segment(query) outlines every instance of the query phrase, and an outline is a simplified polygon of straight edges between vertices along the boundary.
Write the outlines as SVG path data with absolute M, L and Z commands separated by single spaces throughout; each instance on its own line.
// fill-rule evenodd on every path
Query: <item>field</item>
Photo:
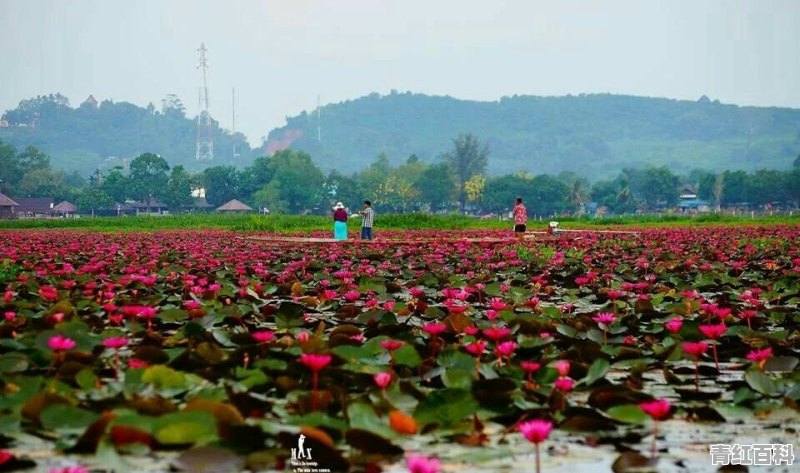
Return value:
M 319 244 L 247 239 L 250 235 L 268 236 L 278 229 L 304 235 L 326 236 L 327 218 L 244 217 L 58 220 L 79 229 L 20 229 L 38 222 L 5 222 L 0 233 L 0 390 L 0 472 L 30 467 L 43 471 L 72 462 L 120 471 L 301 471 L 535 471 L 538 456 L 542 471 L 619 471 L 644 466 L 656 471 L 713 471 L 708 450 L 711 444 L 793 444 L 797 453 L 800 391 L 798 308 L 800 301 L 800 226 L 790 220 L 718 220 L 707 226 L 690 226 L 679 219 L 637 223 L 638 234 L 588 232 L 496 242 L 454 241 L 461 237 L 507 237 L 508 223 L 449 218 L 384 219 L 379 241 L 369 244 Z M 561 226 L 586 228 L 590 222 L 576 221 Z

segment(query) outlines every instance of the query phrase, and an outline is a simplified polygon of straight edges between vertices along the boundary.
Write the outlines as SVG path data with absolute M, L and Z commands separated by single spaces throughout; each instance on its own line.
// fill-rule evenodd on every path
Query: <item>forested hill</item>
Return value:
M 73 108 L 65 97 L 57 93 L 21 101 L 17 108 L 5 112 L 0 130 L 0 141 L 12 144 L 20 149 L 32 145 L 49 154 L 53 168 L 79 172 L 85 176 L 99 168 L 104 169 L 125 164 L 141 153 L 150 152 L 162 155 L 172 166 L 182 164 L 190 171 L 199 171 L 209 166 L 233 164 L 233 147 L 235 143 L 241 164 L 246 165 L 252 162 L 252 152 L 243 134 L 233 135 L 214 123 L 213 138 L 217 157 L 214 161 L 197 162 L 195 158 L 196 122 L 185 115 L 184 106 L 176 96 L 166 96 L 158 110 L 153 104 L 143 108 L 130 103 L 105 100 L 99 103 L 92 98 Z
M 713 170 L 771 168 L 786 169 L 800 150 L 800 109 L 748 107 L 722 104 L 704 97 L 697 101 L 688 101 L 603 94 L 559 97 L 516 96 L 495 102 L 466 101 L 448 97 L 393 92 L 389 95 L 372 94 L 358 99 L 322 107 L 320 115 L 321 138 L 318 142 L 318 119 L 315 111 L 288 118 L 286 126 L 272 131 L 262 153 L 286 147 L 307 151 L 322 168 L 349 172 L 362 169 L 380 153 L 386 153 L 394 165 L 414 154 L 426 161 L 434 161 L 452 146 L 451 139 L 461 132 L 471 132 L 490 145 L 489 173 L 500 174 L 524 170 L 535 174 L 573 171 L 590 178 L 613 176 L 625 167 L 643 167 L 649 164 L 670 166 L 675 172 L 682 173 L 698 168 Z

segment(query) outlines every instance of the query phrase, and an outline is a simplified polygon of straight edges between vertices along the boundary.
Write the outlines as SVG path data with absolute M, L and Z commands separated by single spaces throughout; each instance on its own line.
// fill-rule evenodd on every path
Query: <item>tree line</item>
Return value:
M 680 177 L 667 167 L 624 168 L 615 178 L 592 182 L 572 172 L 532 175 L 525 172 L 488 177 L 489 146 L 470 133 L 463 133 L 453 139 L 451 149 L 435 162 L 426 163 L 413 154 L 398 166 L 392 166 L 387 154 L 381 154 L 366 168 L 350 175 L 332 171 L 325 175 L 307 152 L 292 150 L 279 151 L 270 157 L 262 156 L 246 167 L 214 166 L 197 173 L 190 173 L 181 165 L 171 167 L 165 158 L 153 153 L 144 153 L 133 159 L 127 169 L 119 166 L 104 172 L 98 170 L 87 178 L 53 169 L 46 154 L 30 146 L 20 151 L 0 140 L 0 191 L 12 197 L 51 197 L 75 202 L 82 211 L 98 210 L 128 201 L 159 201 L 174 211 L 191 211 L 195 202 L 191 191 L 203 188 L 209 205 L 217 206 L 235 198 L 255 207 L 266 208 L 275 213 L 326 213 L 338 200 L 354 210 L 365 199 L 371 200 L 378 211 L 387 213 L 460 211 L 475 214 L 500 214 L 508 211 L 518 196 L 523 198 L 531 215 L 583 212 L 590 201 L 614 214 L 631 213 L 638 210 L 674 207 L 678 202 L 681 185 L 692 185 L 699 198 L 715 206 L 754 205 L 800 203 L 800 155 L 789 170 L 727 171 L 716 173 L 699 170 Z

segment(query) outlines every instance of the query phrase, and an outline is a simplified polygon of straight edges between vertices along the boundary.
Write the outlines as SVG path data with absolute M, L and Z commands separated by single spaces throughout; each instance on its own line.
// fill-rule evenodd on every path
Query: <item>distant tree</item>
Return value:
M 114 199 L 101 189 L 97 188 L 88 187 L 83 189 L 77 197 L 76 201 L 76 205 L 81 212 L 91 212 L 93 216 L 97 210 L 110 208 L 114 206 Z
M 161 111 L 163 115 L 172 117 L 177 118 L 185 118 L 185 107 L 180 99 L 177 95 L 173 94 L 168 94 L 161 102 Z
M 157 199 L 163 199 L 166 191 L 169 180 L 168 172 L 170 168 L 166 160 L 160 156 L 152 153 L 145 153 L 138 156 L 131 162 L 129 178 L 130 190 L 139 201 L 144 201 L 151 197 Z
M 328 196 L 328 203 L 333 204 L 336 202 L 342 202 L 345 207 L 354 209 L 358 207 L 360 202 L 363 200 L 359 189 L 358 182 L 352 177 L 343 175 L 334 170 L 330 172 L 325 181 L 325 186 Z
M 385 153 L 380 153 L 376 160 L 358 174 L 358 180 L 362 195 L 361 200 L 367 199 L 374 200 L 375 195 L 380 187 L 388 178 L 391 171 L 391 167 L 389 159 Z
M 474 203 L 480 202 L 483 198 L 484 191 L 486 183 L 486 177 L 479 174 L 474 174 L 465 184 L 465 190 L 467 202 Z
M 737 171 L 725 171 L 724 175 L 725 189 L 722 201 L 723 205 L 731 205 L 750 202 L 749 183 L 750 176 L 744 171 L 739 170 Z
M 786 189 L 786 193 L 789 200 L 793 201 L 796 207 L 800 206 L 800 167 L 796 167 L 791 170 L 786 172 L 784 177 Z
M 450 201 L 454 193 L 455 187 L 449 171 L 449 166 L 445 163 L 437 163 L 426 168 L 417 178 L 414 185 L 419 191 L 419 198 L 422 203 L 429 205 L 432 211 L 438 211 Z
M 529 191 L 529 199 L 523 199 L 529 214 L 544 216 L 561 212 L 569 208 L 568 196 L 569 194 L 569 189 L 566 184 L 551 176 L 545 174 L 536 176 L 531 181 L 531 185 Z
M 15 193 L 16 185 L 23 174 L 18 162 L 16 149 L 13 145 L 0 141 L 0 182 L 0 192 L 11 195 Z
M 238 173 L 235 167 L 231 166 L 216 166 L 205 169 L 202 174 L 202 179 L 208 203 L 214 206 L 219 206 L 235 198 L 240 197 L 238 186 Z
M 100 186 L 107 195 L 111 196 L 117 203 L 124 203 L 128 197 L 134 196 L 130 189 L 130 181 L 128 177 L 122 173 L 122 167 L 116 167 L 109 171 L 108 175 L 102 178 Z
M 533 178 L 527 174 L 521 173 L 509 174 L 488 179 L 485 187 L 482 205 L 482 209 L 492 212 L 506 212 L 511 210 L 517 197 L 521 197 L 525 203 L 531 196 Z
M 715 177 L 712 189 L 712 194 L 713 200 L 715 204 L 716 209 L 720 208 L 725 189 L 725 173 L 720 173 Z
M 798 154 L 798 155 L 793 162 L 793 168 L 800 168 L 800 154 Z M 800 133 L 799 134 L 800 136 Z
M 623 171 L 630 181 L 630 186 L 634 196 L 639 198 L 643 203 L 651 207 L 654 207 L 660 204 L 671 206 L 677 204 L 679 193 L 679 179 L 667 166 L 655 167 L 650 166 L 643 170 L 626 168 Z
M 591 199 L 600 206 L 607 208 L 611 212 L 617 214 L 631 213 L 636 210 L 636 206 L 630 186 L 630 182 L 626 174 L 620 173 L 616 178 L 608 180 L 598 181 L 593 184 L 591 190 Z
M 264 186 L 254 194 L 252 200 L 259 207 L 269 209 L 271 213 L 287 213 L 289 210 L 289 203 L 280 198 L 281 191 L 279 182 L 273 181 L 264 185 Z
M 164 201 L 169 207 L 172 212 L 182 208 L 190 207 L 193 203 L 191 180 L 190 176 L 182 165 L 178 165 L 172 169 L 168 185 L 164 197 Z
M 473 176 L 477 174 L 485 174 L 488 164 L 489 149 L 487 144 L 481 145 L 478 139 L 470 133 L 462 133 L 453 139 L 453 150 L 444 155 L 444 159 L 450 167 L 455 182 L 457 197 L 460 204 L 460 208 L 463 213 L 467 199 L 466 188 L 466 182 Z
M 767 170 L 763 169 L 757 171 L 750 176 L 748 184 L 749 196 L 751 202 L 758 205 L 762 205 L 776 201 L 781 202 L 786 200 L 786 192 L 783 172 L 775 170 Z
M 56 199 L 65 197 L 64 175 L 63 171 L 55 171 L 49 168 L 35 169 L 29 172 L 25 173 L 18 185 L 18 192 L 20 196 L 31 197 L 51 197 Z
M 24 151 L 18 154 L 17 159 L 18 162 L 23 174 L 35 170 L 50 169 L 50 159 L 48 155 L 33 146 L 27 146 Z
M 323 197 L 324 189 L 324 177 L 321 171 L 313 162 L 310 156 L 305 152 L 289 150 L 283 150 L 276 153 L 270 159 L 270 166 L 273 170 L 273 177 L 268 185 L 277 190 L 277 194 L 280 200 L 286 203 L 288 212 L 299 213 L 311 209 L 315 206 L 319 205 Z

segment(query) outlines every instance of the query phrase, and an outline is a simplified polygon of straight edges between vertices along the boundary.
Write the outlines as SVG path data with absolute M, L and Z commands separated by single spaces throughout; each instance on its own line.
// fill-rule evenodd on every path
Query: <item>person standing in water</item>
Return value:
M 334 231 L 334 240 L 347 240 L 347 223 L 348 216 L 344 206 L 341 202 L 337 202 L 333 209 Z
M 514 227 L 514 232 L 516 237 L 519 241 L 523 241 L 525 236 L 527 219 L 527 210 L 524 205 L 521 197 L 516 197 L 516 203 L 513 209 Z

